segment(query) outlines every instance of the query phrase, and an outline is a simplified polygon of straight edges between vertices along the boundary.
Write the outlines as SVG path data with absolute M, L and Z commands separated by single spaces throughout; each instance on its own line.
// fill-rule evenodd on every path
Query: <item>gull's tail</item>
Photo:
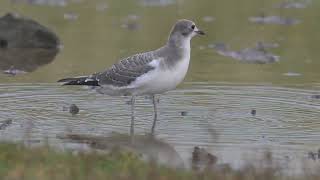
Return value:
M 89 76 L 82 76 L 80 77 L 66 78 L 58 80 L 58 82 L 62 82 L 63 84 L 61 85 L 78 85 L 95 86 L 100 86 L 97 80 L 96 79 Z

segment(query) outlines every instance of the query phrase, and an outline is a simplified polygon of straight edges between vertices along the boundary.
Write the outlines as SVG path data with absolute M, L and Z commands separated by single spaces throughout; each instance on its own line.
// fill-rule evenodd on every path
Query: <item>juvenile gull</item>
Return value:
M 87 76 L 61 79 L 57 82 L 63 82 L 63 85 L 80 85 L 97 86 L 96 90 L 100 93 L 115 96 L 132 96 L 131 101 L 131 123 L 130 134 L 134 135 L 134 111 L 135 97 L 141 95 L 148 95 L 152 96 L 154 111 L 154 119 L 151 132 L 153 136 L 157 118 L 157 111 L 155 95 L 163 93 L 167 91 L 175 89 L 177 85 L 183 81 L 188 69 L 190 57 L 190 39 L 196 35 L 204 35 L 204 32 L 198 29 L 193 21 L 183 19 L 178 21 L 173 27 L 166 44 L 162 47 L 153 51 L 137 54 L 123 59 L 104 71 Z

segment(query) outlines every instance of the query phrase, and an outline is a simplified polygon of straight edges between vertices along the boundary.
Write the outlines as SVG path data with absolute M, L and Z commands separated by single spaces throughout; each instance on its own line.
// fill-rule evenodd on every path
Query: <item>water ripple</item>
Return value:
M 160 113 L 156 131 L 158 137 L 167 141 L 183 154 L 190 151 L 195 145 L 208 147 L 213 149 L 226 161 L 230 161 L 238 154 L 244 153 L 251 148 L 263 149 L 266 147 L 277 152 L 279 156 L 288 153 L 294 156 L 299 152 L 301 157 L 308 149 L 317 148 L 320 135 L 320 100 L 311 97 L 315 94 L 319 94 L 318 90 L 278 87 L 262 85 L 257 86 L 241 85 L 219 85 L 199 83 L 197 84 L 185 84 L 184 88 L 173 91 L 161 96 L 158 108 Z M 12 119 L 13 123 L 4 130 L 0 130 L 1 139 L 13 141 L 22 140 L 26 138 L 40 140 L 47 139 L 52 142 L 61 143 L 55 136 L 69 132 L 80 134 L 101 135 L 107 135 L 113 132 L 128 133 L 130 122 L 130 107 L 125 103 L 131 98 L 127 97 L 113 97 L 100 95 L 90 90 L 77 87 L 62 87 L 55 84 L 1 84 L 0 89 L 1 108 L 0 115 L 0 120 Z M 139 97 L 136 103 L 136 133 L 149 133 L 152 123 L 152 107 L 150 99 Z M 67 111 L 63 111 L 63 107 L 75 103 L 80 109 L 80 113 L 74 116 Z M 252 109 L 256 110 L 256 115 L 251 114 Z M 181 112 L 188 112 L 184 117 Z

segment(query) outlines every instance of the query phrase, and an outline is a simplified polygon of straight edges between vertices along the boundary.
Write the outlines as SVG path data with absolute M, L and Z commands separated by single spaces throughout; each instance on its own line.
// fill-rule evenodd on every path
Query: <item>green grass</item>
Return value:
M 80 152 L 56 151 L 47 146 L 35 148 L 28 148 L 22 145 L 4 143 L 0 145 L 0 175 L 1 179 L 28 180 L 77 180 L 85 180 L 90 179 L 94 180 L 107 179 L 145 180 L 149 179 L 156 180 L 198 179 L 205 180 L 213 179 L 242 180 L 273 180 L 294 179 L 298 180 L 313 179 L 320 179 L 320 174 L 310 174 L 306 173 L 298 177 L 294 177 L 283 175 L 276 166 L 261 166 L 260 168 L 248 165 L 241 170 L 223 169 L 225 170 L 210 168 L 201 172 L 197 172 L 189 170 L 176 170 L 157 165 L 153 162 L 145 162 L 139 159 L 139 157 L 133 153 L 120 151 L 116 149 L 107 154 L 105 153 L 98 153 L 94 151 L 90 152 Z M 270 164 L 270 159 L 265 161 Z

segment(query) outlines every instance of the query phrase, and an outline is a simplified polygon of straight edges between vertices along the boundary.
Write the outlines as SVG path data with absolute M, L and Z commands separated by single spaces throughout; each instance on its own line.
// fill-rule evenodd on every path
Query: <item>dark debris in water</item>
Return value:
M 69 113 L 72 113 L 70 114 L 75 115 L 79 113 L 79 109 L 77 105 L 73 104 L 71 104 L 69 108 Z
M 257 111 L 254 109 L 251 110 L 251 115 L 254 116 L 256 115 Z
M 70 114 L 74 115 L 78 114 L 80 110 L 78 106 L 74 104 L 71 104 L 69 107 L 65 106 L 64 105 L 62 110 L 64 111 L 68 111 Z
M 308 154 L 308 159 L 315 160 L 313 161 L 318 160 L 320 160 L 320 150 L 319 148 L 317 152 L 309 151 Z
M 261 15 L 259 16 L 251 17 L 250 16 L 248 20 L 253 23 L 262 24 L 269 24 L 286 25 L 295 25 L 301 23 L 301 20 L 293 18 L 287 17 L 273 16 L 269 16 Z
M 278 47 L 277 44 L 265 44 L 261 42 L 258 42 L 256 46 L 256 47 L 251 48 L 247 48 L 237 51 L 233 51 L 228 49 L 230 48 L 226 45 L 227 44 L 221 43 L 210 44 L 208 47 L 213 49 L 220 55 L 233 58 L 242 62 L 251 63 L 262 64 L 278 62 L 280 57 L 269 52 L 268 53 L 268 49 Z
M 181 114 L 181 116 L 187 116 L 188 114 L 188 112 L 186 111 L 182 111 Z
M 0 122 L 0 130 L 4 130 L 5 129 L 12 124 L 12 120 L 10 119 L 3 121 Z

